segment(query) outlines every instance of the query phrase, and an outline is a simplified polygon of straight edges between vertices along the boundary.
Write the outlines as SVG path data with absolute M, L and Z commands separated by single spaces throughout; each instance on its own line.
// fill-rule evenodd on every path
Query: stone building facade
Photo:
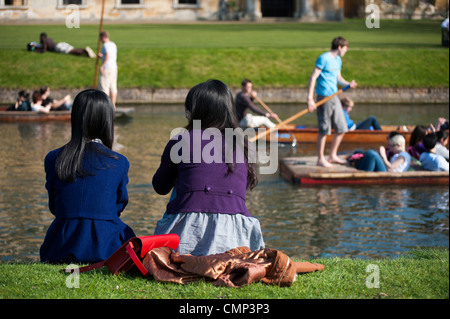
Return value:
M 366 17 L 366 6 L 374 2 L 380 9 L 380 17 L 389 19 L 402 18 L 418 19 L 429 18 L 444 19 L 448 14 L 448 0 L 105 0 L 104 15 L 105 21 L 135 22 L 181 21 L 206 21 L 229 20 L 256 21 L 263 19 L 310 21 L 337 20 L 354 17 Z M 102 0 L 0 0 L 0 23 L 12 23 L 58 22 L 65 20 L 75 12 L 83 22 L 98 21 L 101 15 Z

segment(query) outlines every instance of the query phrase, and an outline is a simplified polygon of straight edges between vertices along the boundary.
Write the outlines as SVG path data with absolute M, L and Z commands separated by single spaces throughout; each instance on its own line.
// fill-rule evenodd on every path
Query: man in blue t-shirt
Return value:
M 320 55 L 316 62 L 315 67 L 309 79 L 307 94 L 308 108 L 311 113 L 317 109 L 317 114 L 319 129 L 317 144 L 318 157 L 317 166 L 332 167 L 332 162 L 343 164 L 347 162 L 336 154 L 344 135 L 348 130 L 348 128 L 339 98 L 336 96 L 324 103 L 321 107 L 317 108 L 314 99 L 314 90 L 317 95 L 317 102 L 337 92 L 337 85 L 349 86 L 354 89 L 357 85 L 356 81 L 348 82 L 341 76 L 342 58 L 348 50 L 348 41 L 340 36 L 332 40 L 331 50 Z M 330 135 L 333 128 L 335 132 L 328 159 L 325 159 L 324 153 L 327 135 Z

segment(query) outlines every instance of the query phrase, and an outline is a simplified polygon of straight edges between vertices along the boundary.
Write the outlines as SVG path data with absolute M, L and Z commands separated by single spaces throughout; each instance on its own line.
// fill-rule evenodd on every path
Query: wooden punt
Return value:
M 388 134 L 393 131 L 398 131 L 405 136 L 406 144 L 408 144 L 412 132 L 415 126 L 385 126 L 382 126 L 382 130 L 358 130 L 350 131 L 345 134 L 342 142 L 356 144 L 362 143 L 367 144 L 385 144 Z M 288 124 L 285 127 L 278 129 L 278 133 L 274 135 L 279 143 L 293 143 L 293 136 L 298 143 L 317 143 L 318 129 L 316 128 L 306 128 Z M 332 135 L 327 137 L 327 142 L 331 142 L 333 137 Z
M 280 173 L 283 178 L 294 184 L 309 185 L 334 185 L 341 184 L 345 185 L 356 184 L 397 184 L 420 185 L 430 184 L 439 185 L 449 185 L 449 172 L 426 171 L 420 169 L 420 167 L 413 167 L 417 170 L 399 173 L 391 172 L 367 172 L 358 170 L 350 166 L 335 164 L 333 168 L 326 168 L 316 166 L 317 157 L 293 157 L 285 158 L 280 160 Z
M 37 112 L 27 111 L 7 111 L 3 109 L 0 112 L 0 122 L 36 122 L 59 121 L 70 121 L 71 117 L 71 111 L 52 111 L 48 113 Z M 116 118 L 127 115 L 135 110 L 133 107 L 117 107 L 115 113 Z

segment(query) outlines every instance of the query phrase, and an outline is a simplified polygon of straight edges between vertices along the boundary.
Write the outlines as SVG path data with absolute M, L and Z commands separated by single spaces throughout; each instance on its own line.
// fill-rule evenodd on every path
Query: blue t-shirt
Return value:
M 348 129 L 350 129 L 355 125 L 354 121 L 350 118 L 348 112 L 345 110 L 343 110 L 344 114 L 348 127 Z
M 316 67 L 322 70 L 316 82 L 316 94 L 322 96 L 329 96 L 337 92 L 337 78 L 342 66 L 342 61 L 339 55 L 334 59 L 329 52 L 324 52 L 316 61 Z

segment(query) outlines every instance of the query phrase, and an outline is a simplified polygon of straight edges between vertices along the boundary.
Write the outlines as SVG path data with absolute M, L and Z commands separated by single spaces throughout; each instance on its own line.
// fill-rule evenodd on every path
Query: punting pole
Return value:
M 274 113 L 263 101 L 256 96 L 255 99 L 270 113 Z M 295 136 L 292 132 L 288 130 L 292 136 L 293 137 L 292 146 L 293 147 L 295 147 L 297 145 L 297 141 Z M 278 118 L 280 117 L 277 117 L 277 120 L 281 125 L 282 121 Z
M 99 35 L 102 32 L 103 28 L 103 20 L 104 10 L 105 0 L 102 0 L 102 5 L 101 14 L 100 25 L 98 34 L 97 53 L 95 68 L 94 83 L 93 87 L 95 88 L 93 89 L 97 89 L 98 80 L 98 76 L 99 66 L 98 68 L 99 63 L 100 55 L 99 57 L 100 52 L 101 42 Z
M 267 135 L 281 127 L 291 122 L 309 112 L 308 108 L 307 108 L 302 111 L 292 116 L 278 124 L 274 127 L 268 130 L 265 130 L 265 132 L 257 135 L 251 138 L 249 142 L 254 142 L 262 137 L 266 136 Z M 333 98 L 333 97 L 338 95 L 350 88 L 350 84 L 332 95 L 325 98 L 316 103 L 316 107 L 318 107 Z

